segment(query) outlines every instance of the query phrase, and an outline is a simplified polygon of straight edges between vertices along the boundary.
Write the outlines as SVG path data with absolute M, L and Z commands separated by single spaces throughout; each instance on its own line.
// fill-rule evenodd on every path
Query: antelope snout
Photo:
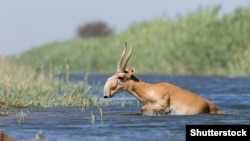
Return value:
M 110 92 L 106 90 L 106 92 L 104 89 L 103 98 L 110 98 L 111 96 Z
M 103 98 L 111 98 L 113 96 L 109 94 L 105 94 L 104 93 Z

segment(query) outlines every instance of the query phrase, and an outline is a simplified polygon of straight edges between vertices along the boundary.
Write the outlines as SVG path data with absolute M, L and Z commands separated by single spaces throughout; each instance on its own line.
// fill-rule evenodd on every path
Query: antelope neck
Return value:
M 150 102 L 146 99 L 144 98 L 147 97 L 147 90 L 146 90 L 148 83 L 146 83 L 140 80 L 133 75 L 129 81 L 128 82 L 126 86 L 126 90 L 132 95 L 136 97 L 138 100 L 144 104 L 147 104 L 145 103 Z

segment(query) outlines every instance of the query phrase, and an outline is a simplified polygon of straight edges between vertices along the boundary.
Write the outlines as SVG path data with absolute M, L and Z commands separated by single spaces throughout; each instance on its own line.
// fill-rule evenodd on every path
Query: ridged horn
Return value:
M 125 54 L 126 54 L 127 46 L 127 42 L 125 42 L 125 46 L 123 51 L 119 59 L 118 58 L 117 67 L 117 71 L 121 71 L 124 72 L 125 71 L 122 66 L 123 62 L 122 64 Z
M 122 70 L 125 71 L 127 65 L 132 53 L 133 49 L 132 43 L 131 46 L 129 53 L 128 51 L 128 54 L 125 59 L 123 63 L 122 64 Z

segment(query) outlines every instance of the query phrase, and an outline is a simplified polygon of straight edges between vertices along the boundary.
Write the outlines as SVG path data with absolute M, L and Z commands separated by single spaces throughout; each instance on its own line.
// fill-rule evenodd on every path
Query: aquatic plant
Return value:
M 35 71 L 27 66 L 19 65 L 11 63 L 7 60 L 3 58 L 0 58 L 0 108 L 19 108 L 42 107 L 65 106 L 76 106 L 89 105 L 97 103 L 97 98 L 89 96 L 88 86 L 89 88 L 88 82 L 85 80 L 75 83 L 70 82 L 68 79 L 69 66 L 67 64 L 65 67 L 66 73 L 65 77 L 60 77 L 56 74 L 51 71 L 45 72 L 43 65 Z
M 167 130 L 165 131 L 167 135 L 169 138 L 172 137 L 176 136 L 176 134 L 169 130 Z
M 101 105 L 97 105 L 97 107 L 100 113 L 100 123 L 102 126 L 103 122 L 103 114 Z
M 45 136 L 43 131 L 41 129 L 39 132 L 35 134 L 35 141 L 48 141 L 48 140 Z
M 21 109 L 20 113 L 18 113 L 18 124 L 20 124 L 24 122 L 26 115 Z
M 100 125 L 103 125 L 103 115 L 102 106 L 99 104 L 96 105 L 98 110 L 100 114 Z M 95 123 L 95 121 L 96 117 L 92 111 L 90 111 L 91 117 L 90 123 L 94 125 Z
M 90 112 L 91 114 L 91 121 L 90 121 L 94 126 L 95 122 L 95 118 L 96 118 L 92 111 Z
M 125 107 L 126 101 L 126 99 L 124 95 L 123 95 L 121 99 L 121 107 Z

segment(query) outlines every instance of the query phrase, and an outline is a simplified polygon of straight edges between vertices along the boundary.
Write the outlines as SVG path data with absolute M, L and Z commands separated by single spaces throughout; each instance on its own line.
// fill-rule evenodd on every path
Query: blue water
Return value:
M 102 92 L 104 81 L 111 75 L 105 75 L 93 74 L 89 76 L 90 85 L 92 85 L 91 89 L 93 93 L 100 97 L 100 102 L 102 111 L 100 112 L 97 106 L 92 106 L 88 108 L 82 107 L 65 107 L 42 109 L 19 109 L 12 112 L 16 114 L 6 117 L 0 117 L 0 130 L 5 132 L 12 137 L 21 141 L 35 141 L 35 136 L 42 132 L 43 139 L 51 141 L 70 141 L 89 140 L 93 141 L 97 140 L 110 141 L 127 141 L 153 140 L 164 141 L 168 140 L 175 141 L 185 140 L 185 125 L 190 124 L 250 124 L 250 78 L 246 77 L 234 77 L 236 78 L 220 77 L 192 76 L 176 76 L 154 75 L 137 75 L 141 80 L 152 83 L 166 81 L 192 91 L 214 102 L 226 114 L 220 115 L 213 115 L 207 114 L 199 115 L 177 116 L 173 115 L 153 117 L 140 115 L 141 104 L 136 99 L 125 92 L 118 94 L 114 97 L 107 100 L 102 98 Z M 73 82 L 83 80 L 84 76 L 80 74 L 70 75 L 70 80 Z

